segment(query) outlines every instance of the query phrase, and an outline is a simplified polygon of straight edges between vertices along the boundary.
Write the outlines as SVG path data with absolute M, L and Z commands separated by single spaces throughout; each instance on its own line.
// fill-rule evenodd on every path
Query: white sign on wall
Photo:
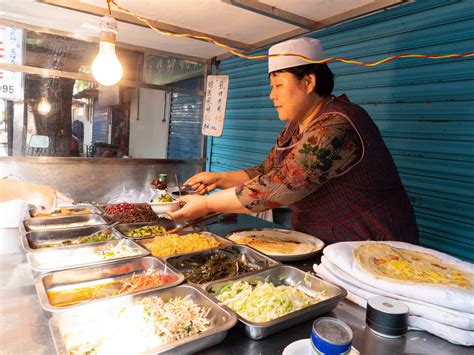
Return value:
M 207 78 L 207 83 L 203 117 L 202 134 L 210 136 L 218 137 L 222 135 L 226 105 L 229 78 L 228 75 L 209 75 Z
M 23 30 L 15 28 L 3 26 L 0 26 L 0 63 L 15 64 L 23 64 Z M 0 98 L 10 100 L 21 100 L 23 97 L 23 74 L 20 72 L 15 72 L 0 70 Z

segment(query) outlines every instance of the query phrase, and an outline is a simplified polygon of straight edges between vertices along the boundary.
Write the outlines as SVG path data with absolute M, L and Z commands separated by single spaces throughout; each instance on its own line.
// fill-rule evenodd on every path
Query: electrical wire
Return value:
M 391 56 L 380 60 L 369 62 L 364 62 L 341 57 L 331 57 L 320 60 L 312 60 L 302 55 L 291 53 L 283 53 L 268 55 L 246 55 L 239 52 L 227 45 L 207 36 L 182 33 L 174 33 L 161 30 L 152 25 L 149 20 L 119 5 L 113 0 L 106 0 L 109 10 L 110 15 L 110 3 L 111 3 L 120 10 L 132 16 L 146 24 L 149 28 L 163 35 L 186 38 L 191 38 L 206 41 L 214 44 L 223 48 L 234 55 L 238 57 L 251 60 L 260 59 L 265 59 L 273 57 L 290 56 L 297 57 L 311 64 L 325 64 L 337 61 L 353 65 L 371 67 L 386 63 L 401 58 L 432 59 L 450 59 L 472 57 L 474 56 L 474 52 L 459 54 L 437 55 L 433 55 L 411 54 L 407 53 Z
M 108 14 L 110 17 L 111 15 L 111 5 L 110 7 L 111 0 L 107 0 Z

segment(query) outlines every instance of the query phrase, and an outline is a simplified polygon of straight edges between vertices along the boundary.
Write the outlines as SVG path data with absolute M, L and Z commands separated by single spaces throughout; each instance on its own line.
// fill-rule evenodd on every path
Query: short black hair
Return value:
M 275 71 L 269 74 L 281 72 L 288 72 L 293 74 L 301 80 L 305 75 L 315 74 L 316 78 L 317 78 L 316 83 L 314 90 L 319 96 L 330 96 L 334 88 L 334 75 L 329 68 L 327 64 L 309 64 L 305 65 L 287 68 Z

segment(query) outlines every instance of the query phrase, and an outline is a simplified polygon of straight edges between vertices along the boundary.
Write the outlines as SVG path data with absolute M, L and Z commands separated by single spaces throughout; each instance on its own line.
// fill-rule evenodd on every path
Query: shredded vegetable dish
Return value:
M 187 253 L 218 247 L 220 244 L 214 237 L 203 234 L 195 233 L 190 233 L 185 235 L 171 234 L 156 237 L 151 240 L 140 241 L 140 243 L 148 248 L 151 252 L 153 256 L 162 257 L 183 253 Z
M 69 306 L 75 304 L 86 301 L 108 297 L 116 295 L 127 294 L 158 287 L 165 284 L 170 283 L 176 280 L 176 276 L 168 274 L 161 274 L 159 270 L 150 270 L 141 274 L 134 274 L 130 277 L 115 280 L 85 287 L 77 287 L 70 289 L 61 288 L 47 292 L 48 298 L 51 304 L 57 307 Z
M 160 286 L 164 284 L 172 282 L 176 280 L 176 277 L 172 275 L 166 275 L 168 274 L 161 275 L 159 270 L 149 270 L 142 274 L 135 274 L 128 278 L 120 280 L 121 288 L 116 292 L 119 294 L 134 292 Z
M 133 354 L 147 352 L 155 347 L 200 333 L 210 329 L 211 323 L 207 317 L 211 309 L 202 307 L 192 302 L 189 295 L 183 298 L 179 297 L 165 301 L 158 297 L 147 297 L 137 301 L 118 310 L 105 319 L 100 320 L 92 326 L 84 327 L 63 335 L 69 354 Z
M 122 240 L 119 242 L 114 246 L 104 250 L 100 250 L 96 252 L 100 257 L 103 260 L 107 260 L 132 256 L 138 255 L 141 252 L 136 248 L 132 248 L 125 245 L 126 241 Z
M 317 303 L 326 298 L 323 292 L 311 297 L 299 289 L 299 285 L 282 285 L 276 286 L 269 282 L 263 282 L 259 281 L 256 285 L 241 281 L 237 281 L 222 288 L 216 296 L 223 303 L 244 318 L 250 321 L 259 323 L 269 321 Z

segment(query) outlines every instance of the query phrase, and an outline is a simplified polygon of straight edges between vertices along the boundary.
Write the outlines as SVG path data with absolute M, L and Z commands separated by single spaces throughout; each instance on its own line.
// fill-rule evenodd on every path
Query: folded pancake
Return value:
M 309 243 L 300 242 L 286 238 L 275 237 L 260 235 L 250 235 L 234 234 L 229 237 L 229 239 L 237 243 L 249 246 L 266 254 L 277 255 L 294 255 L 310 253 L 316 250 L 316 246 Z
M 358 266 L 363 270 L 378 278 L 390 281 L 396 281 L 404 283 L 437 284 L 441 285 L 458 287 L 469 290 L 474 290 L 474 274 L 464 271 L 452 264 L 448 263 L 437 257 L 428 253 L 420 252 L 398 248 L 382 243 L 367 243 L 359 246 L 353 249 L 353 256 Z

